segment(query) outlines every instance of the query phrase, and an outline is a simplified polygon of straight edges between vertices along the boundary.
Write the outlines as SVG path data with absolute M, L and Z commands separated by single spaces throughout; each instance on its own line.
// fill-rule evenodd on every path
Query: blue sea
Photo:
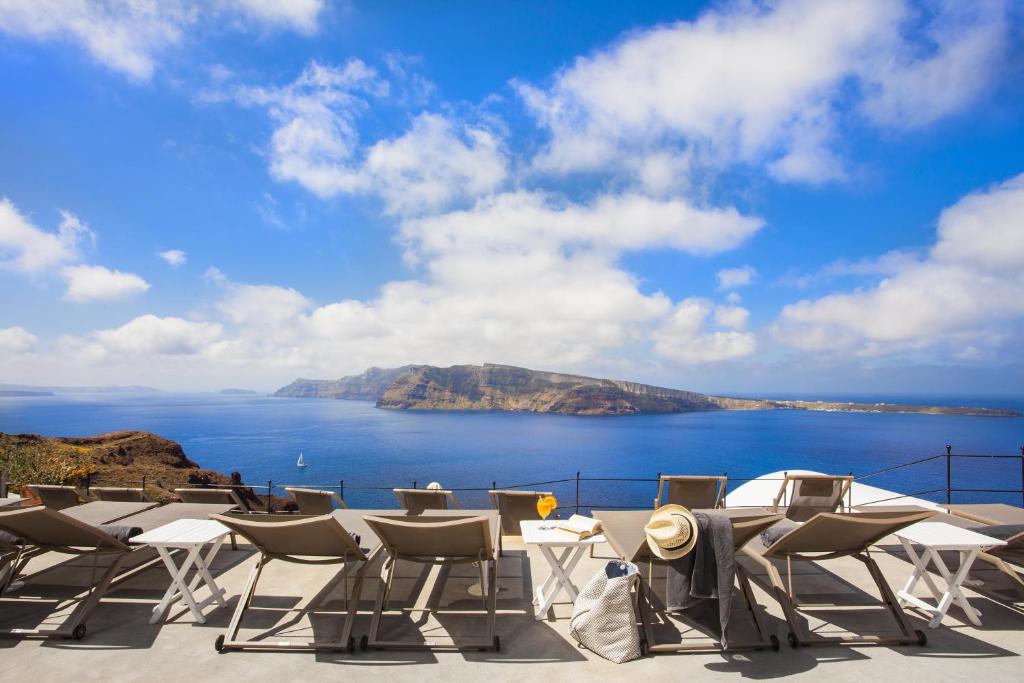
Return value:
M 538 486 L 555 492 L 564 506 L 576 503 L 576 472 L 581 472 L 580 507 L 650 505 L 657 490 L 653 481 L 606 481 L 621 478 L 655 480 L 658 474 L 728 474 L 733 488 L 743 479 L 783 469 L 811 469 L 830 473 L 863 475 L 906 462 L 945 453 L 945 444 L 951 444 L 955 453 L 1019 455 L 1024 439 L 1024 418 L 771 411 L 740 411 L 621 417 L 585 417 L 504 413 L 380 411 L 370 402 L 252 396 L 93 393 L 24 398 L 0 397 L 0 431 L 61 436 L 91 435 L 114 430 L 146 430 L 180 442 L 188 456 L 202 466 L 226 473 L 238 470 L 246 483 L 265 486 L 269 480 L 279 496 L 283 485 L 345 487 L 345 499 L 354 507 L 393 506 L 390 488 L 438 481 L 446 487 L 465 489 L 457 494 L 465 506 L 485 505 L 485 488 L 564 479 L 572 480 Z M 952 487 L 962 489 L 1021 489 L 1022 461 L 1017 459 L 954 459 Z M 866 483 L 910 494 L 942 488 L 923 497 L 944 501 L 946 463 L 944 458 L 869 478 Z M 808 398 L 1024 408 L 1024 401 L 1008 399 L 836 396 Z M 954 502 L 1002 501 L 1021 504 L 1020 493 L 954 493 Z M 308 466 L 301 470 L 294 465 L 300 450 Z

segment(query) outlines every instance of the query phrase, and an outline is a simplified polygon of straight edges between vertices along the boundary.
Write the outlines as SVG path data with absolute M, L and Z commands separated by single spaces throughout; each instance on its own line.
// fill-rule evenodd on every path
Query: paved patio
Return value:
M 610 680 L 628 676 L 634 681 L 676 679 L 707 680 L 768 679 L 786 676 L 806 680 L 856 681 L 887 680 L 1019 680 L 1024 649 L 1024 610 L 1022 604 L 1001 602 L 977 591 L 1010 590 L 998 573 L 981 569 L 972 575 L 986 584 L 967 593 L 982 615 L 983 627 L 974 629 L 955 607 L 938 630 L 927 629 L 925 616 L 910 612 L 913 623 L 928 633 L 928 646 L 789 648 L 785 643 L 787 628 L 777 603 L 769 597 L 760 578 L 755 578 L 755 595 L 783 644 L 780 651 L 662 655 L 616 666 L 576 646 L 567 633 L 571 604 L 557 603 L 545 621 L 534 620 L 530 603 L 533 584 L 548 574 L 541 554 L 507 537 L 499 572 L 498 630 L 502 643 L 501 652 L 424 652 L 306 653 L 214 652 L 214 639 L 224 631 L 255 556 L 250 546 L 222 550 L 212 567 L 219 583 L 230 595 L 228 609 L 207 607 L 208 623 L 198 625 L 180 602 L 172 606 L 164 623 L 147 624 L 152 608 L 170 581 L 162 564 L 144 570 L 112 591 L 89 620 L 87 637 L 81 641 L 0 639 L 0 668 L 14 680 L 239 680 L 310 680 L 328 678 L 433 681 L 490 680 Z M 414 610 L 383 622 L 387 633 L 435 638 L 471 633 L 483 627 L 483 616 L 447 613 L 445 609 L 477 609 L 480 604 L 475 568 L 458 566 L 441 586 L 437 569 L 404 563 L 394 584 L 392 608 L 403 605 Z M 275 640 L 314 633 L 321 639 L 340 630 L 341 619 L 330 615 L 301 616 L 272 610 L 300 608 L 324 586 L 337 569 L 271 562 L 263 574 L 253 617 L 245 622 L 242 637 L 276 627 Z M 846 594 L 853 588 L 870 593 L 873 585 L 858 561 L 843 559 L 797 569 L 793 583 L 802 596 Z M 86 562 L 51 553 L 33 560 L 28 571 L 53 568 L 28 583 L 34 594 L 70 595 L 70 590 L 50 588 L 73 580 L 83 585 L 92 567 Z M 820 632 L 890 626 L 884 613 L 853 608 L 820 613 L 828 622 L 809 622 Z M 900 588 L 912 569 L 895 539 L 887 539 L 874 553 L 891 586 Z M 373 601 L 379 587 L 379 566 L 371 569 L 354 634 L 366 633 Z M 607 546 L 597 546 L 597 558 L 584 558 L 572 576 L 579 587 L 611 557 Z M 342 610 L 348 585 L 340 584 L 325 598 L 324 607 Z M 734 621 L 739 629 L 749 621 L 736 599 Z M 23 615 L 4 605 L 0 622 Z M 419 610 L 429 604 L 443 613 L 431 615 Z M 662 638 L 676 630 L 662 627 Z

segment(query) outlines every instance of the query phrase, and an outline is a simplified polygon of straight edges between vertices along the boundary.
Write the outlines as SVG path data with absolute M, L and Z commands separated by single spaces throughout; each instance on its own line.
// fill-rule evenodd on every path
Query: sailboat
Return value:
M 306 465 L 303 458 L 302 452 L 300 450 L 296 464 L 297 467 L 301 469 L 306 467 Z

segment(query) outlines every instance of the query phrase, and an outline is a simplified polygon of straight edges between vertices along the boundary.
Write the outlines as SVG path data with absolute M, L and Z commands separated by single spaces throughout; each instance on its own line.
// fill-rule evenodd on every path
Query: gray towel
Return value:
M 735 556 L 732 527 L 728 516 L 718 511 L 701 512 L 697 511 L 693 513 L 698 523 L 698 539 L 692 552 L 679 559 L 669 561 L 666 585 L 666 606 L 669 611 L 679 611 L 696 624 L 705 628 L 719 639 L 723 648 L 727 647 L 727 626 L 731 610 L 732 591 L 735 574 Z

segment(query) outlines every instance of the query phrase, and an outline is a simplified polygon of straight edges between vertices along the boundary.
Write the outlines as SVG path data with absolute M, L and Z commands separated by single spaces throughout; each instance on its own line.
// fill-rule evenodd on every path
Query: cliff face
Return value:
M 726 407 L 722 399 L 697 393 L 626 382 L 555 373 L 541 372 L 510 366 L 487 364 L 481 366 L 466 365 L 444 368 L 417 366 L 399 375 L 383 393 L 377 403 L 377 407 L 393 409 L 466 410 L 498 410 L 586 415 L 612 415 L 685 412 L 722 409 Z M 760 407 L 760 402 L 728 399 L 750 408 Z
M 998 416 L 1019 416 L 1015 411 L 989 408 L 946 407 L 731 398 L 629 382 L 531 370 L 512 366 L 486 364 L 481 366 L 461 365 L 444 368 L 425 365 L 413 365 L 391 370 L 372 368 L 363 374 L 330 381 L 298 380 L 276 392 L 275 396 L 321 397 L 375 400 L 377 407 L 384 409 L 510 411 L 588 415 L 617 415 L 725 410 L 797 410 L 847 412 L 886 412 Z
M 272 396 L 279 397 L 318 398 L 333 398 L 355 400 L 378 400 L 390 384 L 401 374 L 417 366 L 404 366 L 392 369 L 371 368 L 359 375 L 348 376 L 333 380 L 314 380 L 301 378 L 276 391 Z

